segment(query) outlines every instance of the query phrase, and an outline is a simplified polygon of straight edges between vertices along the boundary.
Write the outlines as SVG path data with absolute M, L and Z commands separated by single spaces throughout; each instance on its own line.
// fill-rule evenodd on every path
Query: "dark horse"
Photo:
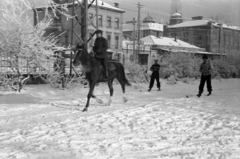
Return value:
M 85 71 L 86 79 L 88 80 L 89 84 L 89 92 L 87 96 L 87 102 L 85 107 L 83 110 L 83 112 L 88 110 L 89 102 L 91 97 L 96 99 L 99 103 L 103 103 L 103 101 L 102 100 L 97 98 L 93 93 L 94 88 L 96 84 L 102 80 L 102 77 L 104 73 L 104 67 L 102 66 L 102 62 L 98 59 L 91 56 L 90 55 L 86 49 L 80 50 L 80 49 L 76 51 L 76 56 L 73 62 L 73 65 L 76 66 L 80 65 L 80 63 L 81 63 Z M 125 85 L 131 86 L 129 85 L 131 85 L 126 78 L 124 68 L 122 64 L 118 62 L 110 61 L 109 63 L 108 74 L 109 76 L 107 81 L 108 85 L 110 92 L 110 98 L 108 102 L 108 105 L 110 105 L 112 100 L 111 99 L 111 98 L 113 94 L 113 88 L 112 84 L 114 79 L 117 78 L 117 79 L 121 85 L 123 93 L 123 98 L 124 102 L 127 102 L 127 100 L 125 96 L 124 97 L 125 89 Z

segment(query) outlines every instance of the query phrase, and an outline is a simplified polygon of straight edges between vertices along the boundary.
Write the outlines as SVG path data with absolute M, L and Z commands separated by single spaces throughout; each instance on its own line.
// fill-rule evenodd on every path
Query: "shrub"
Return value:
M 178 78 L 189 77 L 198 77 L 199 75 L 199 70 L 200 60 L 192 55 L 190 54 L 182 54 L 179 53 L 175 54 L 170 54 L 163 58 L 163 63 L 161 73 L 161 77 L 167 78 L 173 75 L 177 76 Z
M 126 69 L 130 72 L 126 73 L 126 74 L 129 81 L 133 83 L 147 83 L 149 80 L 149 76 L 147 74 L 147 66 L 143 66 L 138 64 L 135 64 L 129 63 L 125 65 L 125 69 Z
M 238 74 L 239 72 L 237 66 L 236 66 L 227 58 L 223 58 L 221 59 L 217 59 L 213 60 L 213 68 L 214 66 L 213 73 L 213 77 L 229 78 L 233 76 L 233 74 L 239 75 Z

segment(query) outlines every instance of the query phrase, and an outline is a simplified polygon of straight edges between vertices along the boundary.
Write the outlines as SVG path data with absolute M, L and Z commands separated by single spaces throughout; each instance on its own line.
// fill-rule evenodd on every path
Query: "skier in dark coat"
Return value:
M 108 79 L 108 60 L 109 62 L 107 50 L 108 48 L 108 43 L 107 39 L 105 39 L 102 35 L 102 30 L 98 30 L 96 31 L 95 32 L 95 33 L 97 37 L 94 44 L 93 51 L 96 54 L 95 57 L 101 59 L 104 67 L 105 69 L 105 78 Z
M 150 92 L 154 84 L 154 80 L 156 79 L 157 83 L 158 91 L 162 90 L 160 89 L 159 74 L 160 65 L 158 64 L 158 60 L 156 59 L 154 64 L 152 65 L 150 69 L 152 72 L 150 83 L 148 91 Z
M 211 80 L 211 76 L 213 68 L 213 67 L 210 61 L 207 56 L 208 55 L 203 55 L 202 60 L 203 58 L 203 62 L 200 66 L 201 78 L 199 88 L 199 93 L 196 95 L 199 97 L 201 97 L 201 95 L 203 92 L 204 87 L 205 83 L 206 81 L 207 83 L 207 89 L 209 93 L 208 92 L 207 96 L 211 95 L 212 89 Z

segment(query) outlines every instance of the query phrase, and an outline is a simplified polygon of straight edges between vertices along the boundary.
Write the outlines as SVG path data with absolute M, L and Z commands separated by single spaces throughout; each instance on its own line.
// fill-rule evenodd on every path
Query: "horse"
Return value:
M 127 79 L 125 74 L 124 67 L 122 64 L 116 61 L 109 61 L 108 66 L 108 79 L 104 81 L 102 79 L 105 69 L 102 64 L 101 60 L 95 57 L 92 57 L 85 48 L 83 48 L 81 49 L 76 50 L 76 55 L 74 59 L 73 64 L 75 67 L 80 65 L 81 64 L 82 65 L 84 70 L 85 70 L 85 75 L 87 80 L 89 84 L 89 91 L 87 97 L 87 102 L 83 110 L 82 109 L 83 112 L 87 111 L 89 106 L 90 100 L 91 97 L 95 99 L 98 103 L 103 103 L 103 101 L 95 96 L 93 93 L 95 86 L 98 82 L 107 82 L 109 87 L 110 95 L 108 103 L 109 107 L 111 103 L 114 90 L 113 89 L 113 80 L 116 78 L 120 84 L 122 89 L 123 95 L 123 100 L 125 104 L 127 102 L 127 98 L 125 96 L 125 85 L 130 86 L 132 86 L 131 85 Z

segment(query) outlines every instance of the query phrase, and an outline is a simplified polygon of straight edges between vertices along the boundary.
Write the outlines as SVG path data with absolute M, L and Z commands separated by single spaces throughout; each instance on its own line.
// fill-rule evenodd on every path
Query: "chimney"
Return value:
M 119 3 L 114 3 L 114 7 L 119 8 Z

